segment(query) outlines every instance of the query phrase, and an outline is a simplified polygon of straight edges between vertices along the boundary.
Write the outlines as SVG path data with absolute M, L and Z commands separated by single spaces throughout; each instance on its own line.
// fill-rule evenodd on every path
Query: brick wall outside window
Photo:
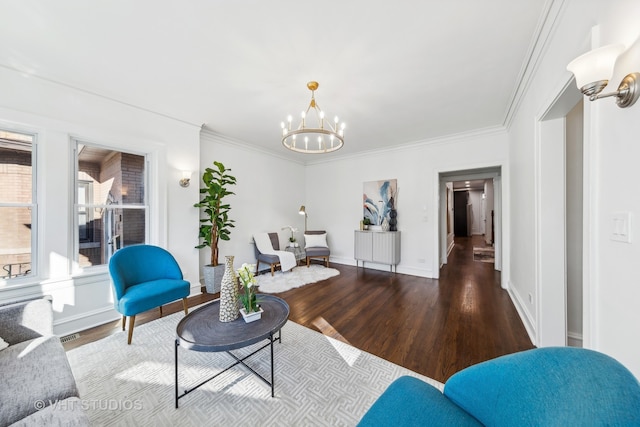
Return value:
M 144 207 L 145 201 L 144 188 L 145 160 L 144 156 L 114 151 L 109 151 L 98 163 L 79 160 L 79 166 L 78 181 L 89 181 L 92 189 L 93 199 L 87 203 L 106 206 L 104 208 L 92 209 L 88 217 L 87 226 L 90 230 L 92 237 L 91 241 L 79 241 L 79 264 L 83 267 L 108 263 L 106 256 L 109 252 L 107 246 L 111 243 L 105 240 L 105 236 L 117 236 L 117 248 L 133 244 L 144 243 L 146 234 L 145 220 L 146 214 L 145 209 L 133 209 L 119 206 L 126 205 L 137 205 Z
M 32 253 L 31 242 L 32 208 L 24 206 L 6 206 L 0 207 L 0 278 L 5 278 L 19 276 L 31 271 Z M 18 150 L 5 146 L 0 148 L 0 202 L 9 203 L 31 204 L 33 195 L 32 188 L 32 151 Z

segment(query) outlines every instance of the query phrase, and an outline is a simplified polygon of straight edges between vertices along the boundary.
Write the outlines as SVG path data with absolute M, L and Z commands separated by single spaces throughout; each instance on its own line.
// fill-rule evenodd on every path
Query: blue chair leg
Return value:
M 135 322 L 135 315 L 129 317 L 129 322 L 128 341 L 128 345 L 130 345 L 132 340 L 133 331 Z

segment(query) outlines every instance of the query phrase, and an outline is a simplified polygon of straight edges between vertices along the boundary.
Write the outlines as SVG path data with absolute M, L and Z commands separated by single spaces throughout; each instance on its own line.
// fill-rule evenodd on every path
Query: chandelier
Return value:
M 292 129 L 292 115 L 287 116 L 287 123 L 281 121 L 282 135 L 282 143 L 286 148 L 296 152 L 305 153 L 327 153 L 335 151 L 341 148 L 344 143 L 344 134 L 345 122 L 339 124 L 339 120 L 336 115 L 332 124 L 329 120 L 325 124 L 325 115 L 316 102 L 314 97 L 314 93 L 320 85 L 316 82 L 312 81 L 306 84 L 312 94 L 310 103 L 306 111 L 301 112 L 301 121 L 297 128 Z M 317 125 L 314 127 L 310 126 L 310 111 L 315 117 Z

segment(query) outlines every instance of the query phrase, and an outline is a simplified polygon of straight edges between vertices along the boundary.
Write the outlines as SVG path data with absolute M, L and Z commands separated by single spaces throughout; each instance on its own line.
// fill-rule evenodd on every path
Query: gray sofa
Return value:
M 83 409 L 74 378 L 63 347 L 58 337 L 53 334 L 53 315 L 50 297 L 44 297 L 0 305 L 0 337 L 10 346 L 0 351 L 0 375 L 2 382 L 0 389 L 0 426 L 89 426 L 89 420 Z

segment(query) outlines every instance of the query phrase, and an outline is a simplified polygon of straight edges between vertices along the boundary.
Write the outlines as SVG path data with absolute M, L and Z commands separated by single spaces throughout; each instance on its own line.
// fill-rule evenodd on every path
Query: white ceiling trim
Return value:
M 549 46 L 552 36 L 565 9 L 565 0 L 549 0 L 545 5 L 545 10 L 539 23 L 524 63 L 519 77 L 517 86 L 511 99 L 508 105 L 503 124 L 505 128 L 509 129 L 522 101 L 529 87 L 535 72 L 537 69 L 541 59 Z
M 427 146 L 464 142 L 474 138 L 501 134 L 506 132 L 506 128 L 502 126 L 493 126 L 486 128 L 465 132 L 427 139 L 419 141 L 396 145 L 381 149 L 373 149 L 347 155 L 337 155 L 330 158 L 327 156 L 306 162 L 306 165 L 329 163 L 338 160 L 346 160 L 358 158 L 365 156 L 372 156 L 397 152 L 413 151 L 422 149 Z
M 47 83 L 59 86 L 88 95 L 119 104 L 131 108 L 155 115 L 191 126 L 197 127 L 201 127 L 201 125 L 197 124 L 162 113 L 114 98 L 106 96 L 96 92 L 74 86 L 66 83 L 42 76 L 32 72 L 18 69 L 17 68 L 0 63 L 0 67 L 19 74 L 26 77 L 43 81 Z
M 209 142 L 230 146 L 252 153 L 258 153 L 280 159 L 285 161 L 304 165 L 305 163 L 280 154 L 274 150 L 269 150 L 244 142 L 216 132 L 203 125 L 201 131 L 201 136 L 200 138 L 201 144 Z

